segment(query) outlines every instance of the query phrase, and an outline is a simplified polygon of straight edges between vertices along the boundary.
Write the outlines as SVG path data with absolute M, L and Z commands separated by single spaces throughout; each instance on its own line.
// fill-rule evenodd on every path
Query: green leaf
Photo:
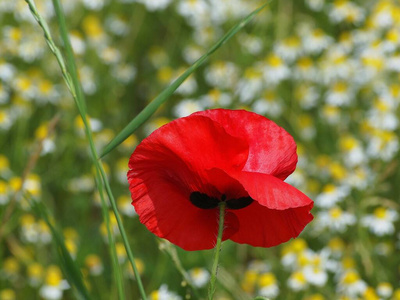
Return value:
M 205 54 L 194 63 L 178 78 L 167 88 L 164 90 L 151 102 L 110 142 L 103 150 L 101 157 L 103 157 L 119 145 L 141 126 L 144 122 L 150 118 L 161 105 L 169 99 L 169 98 L 182 83 L 196 70 L 202 65 L 205 60 L 225 43 L 246 25 L 250 22 L 252 18 L 264 8 L 265 8 L 270 1 L 267 1 L 265 4 L 255 10 L 237 24 L 228 32 Z

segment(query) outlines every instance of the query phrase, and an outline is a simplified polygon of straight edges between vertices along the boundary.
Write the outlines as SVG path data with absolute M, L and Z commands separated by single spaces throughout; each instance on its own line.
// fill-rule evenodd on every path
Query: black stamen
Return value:
M 242 198 L 235 199 L 231 199 L 227 201 L 226 200 L 227 206 L 227 208 L 232 209 L 240 209 L 249 206 L 253 201 L 254 200 L 250 197 L 240 197 Z
M 210 209 L 217 208 L 220 202 L 226 202 L 227 209 L 234 209 L 232 210 L 240 209 L 246 207 L 252 203 L 253 199 L 250 197 L 243 197 L 235 199 L 226 200 L 226 196 L 224 193 L 221 197 L 221 199 L 211 197 L 206 194 L 195 191 L 190 194 L 190 202 L 197 207 L 203 209 Z
M 202 193 L 195 191 L 197 192 L 192 192 L 190 195 L 190 199 L 191 203 L 195 205 L 196 207 L 204 209 L 210 209 L 218 207 L 219 200 L 216 198 L 209 197 L 207 194 Z

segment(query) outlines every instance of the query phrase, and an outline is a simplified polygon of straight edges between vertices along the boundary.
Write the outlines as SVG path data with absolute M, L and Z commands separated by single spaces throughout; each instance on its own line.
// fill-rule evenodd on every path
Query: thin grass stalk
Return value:
M 114 274 L 117 286 L 118 291 L 119 299 L 126 299 L 123 283 L 123 278 L 120 265 L 118 261 L 116 250 L 115 241 L 111 231 L 110 222 L 109 212 L 107 208 L 107 205 L 105 200 L 103 191 L 104 189 L 99 171 L 96 168 L 96 177 L 95 175 L 96 183 L 97 187 L 98 185 L 99 194 L 101 201 L 103 219 L 105 220 L 108 240 L 110 244 L 111 255 L 112 265 L 113 263 Z
M 207 60 L 210 55 L 211 55 L 231 38 L 247 24 L 249 23 L 251 19 L 269 4 L 270 0 L 255 10 L 246 17 L 225 34 L 214 46 L 210 48 L 208 52 L 201 57 L 195 62 L 180 76 L 168 87 L 164 90 L 152 101 L 113 139 L 109 143 L 103 150 L 100 157 L 102 158 L 119 145 L 135 131 L 145 122 L 149 119 L 162 104 L 166 102 L 179 86 L 196 70 Z
M 59 232 L 59 231 L 51 221 L 54 218 L 50 218 L 46 206 L 42 202 L 33 200 L 32 199 L 29 194 L 25 193 L 25 197 L 31 205 L 33 209 L 45 222 L 48 226 L 52 234 L 53 241 L 56 245 L 57 252 L 61 263 L 61 267 L 63 270 L 65 275 L 72 286 L 76 288 L 76 290 L 82 299 L 90 300 L 91 298 L 87 289 L 84 283 L 81 271 L 75 263 L 66 247 L 63 236 Z
M 76 101 L 77 97 L 76 98 L 76 93 L 72 78 L 68 72 L 62 55 L 60 50 L 55 44 L 46 21 L 44 19 L 39 13 L 33 0 L 25 0 L 33 16 L 36 20 L 42 29 L 44 34 L 45 40 L 50 49 L 55 56 L 60 67 L 62 74 L 67 86 L 73 97 L 77 105 L 80 106 L 80 104 Z
M 134 257 L 130 248 L 122 221 L 117 210 L 117 207 L 103 167 L 99 161 L 97 151 L 95 147 L 89 123 L 86 116 L 86 111 L 84 101 L 84 96 L 81 90 L 75 66 L 74 58 L 66 27 L 65 18 L 60 4 L 58 0 L 53 1 L 57 17 L 59 22 L 61 34 L 64 44 L 68 45 L 65 50 L 70 53 L 67 56 L 68 60 L 74 60 L 67 65 L 72 69 L 68 70 L 75 73 L 69 73 L 61 53 L 55 44 L 51 36 L 50 31 L 46 22 L 41 16 L 37 10 L 33 0 L 26 0 L 33 15 L 43 30 L 46 41 L 57 60 L 60 66 L 63 76 L 77 106 L 83 122 L 85 130 L 85 133 L 89 141 L 91 155 L 94 165 L 99 172 L 102 180 L 106 187 L 106 191 L 110 200 L 113 211 L 114 212 L 127 254 L 133 269 L 142 299 L 146 300 L 146 295 L 141 281 L 140 276 L 134 261 Z
M 78 74 L 73 51 L 69 38 L 65 19 L 63 11 L 59 0 L 52 0 L 53 4 L 57 16 L 57 20 L 59 25 L 59 28 L 64 45 L 66 51 L 65 52 L 67 59 L 66 61 L 69 72 L 71 76 L 72 82 L 75 89 L 77 99 L 81 105 L 82 113 L 86 115 L 86 101 L 85 101 L 80 82 L 77 75 Z
M 85 111 L 84 98 L 79 81 L 73 52 L 69 38 L 63 11 L 61 6 L 59 0 L 53 0 L 53 2 L 57 18 L 59 22 L 61 36 L 65 45 L 66 45 L 67 59 L 72 61 L 67 64 L 72 68 L 69 70 L 73 79 L 75 89 L 79 92 L 76 92 L 77 100 L 81 105 L 82 112 L 80 111 L 85 128 L 85 132 L 89 142 L 92 157 L 95 167 L 100 173 L 114 213 L 128 257 L 133 269 L 140 294 L 144 300 L 147 298 L 141 280 L 140 275 L 136 266 L 134 257 L 129 244 L 125 229 L 123 225 L 122 220 L 118 212 L 118 209 L 102 164 L 99 160 L 97 151 L 95 147 L 93 138 L 89 123 L 87 119 Z
M 199 293 L 198 289 L 194 284 L 192 279 L 184 268 L 180 260 L 177 252 L 175 247 L 169 242 L 164 240 L 160 242 L 160 249 L 164 251 L 169 255 L 178 271 L 179 271 L 184 279 L 190 287 L 192 289 L 194 296 L 195 294 L 196 299 L 202 299 L 202 298 Z

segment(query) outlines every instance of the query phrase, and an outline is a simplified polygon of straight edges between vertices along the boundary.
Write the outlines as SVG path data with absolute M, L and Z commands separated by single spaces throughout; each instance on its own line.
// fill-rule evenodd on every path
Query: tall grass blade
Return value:
M 67 30 L 64 14 L 59 0 L 53 0 L 53 3 L 60 28 L 61 36 L 63 40 L 67 54 L 68 63 L 65 64 L 64 59 L 59 50 L 56 46 L 52 38 L 48 25 L 37 10 L 35 5 L 34 0 L 25 0 L 28 4 L 32 14 L 43 30 L 46 42 L 56 57 L 61 69 L 65 81 L 72 95 L 77 106 L 83 122 L 86 136 L 89 142 L 91 157 L 96 170 L 101 177 L 101 181 L 103 182 L 119 227 L 128 258 L 133 268 L 136 280 L 142 299 L 146 300 L 146 296 L 137 267 L 136 267 L 133 255 L 123 225 L 122 220 L 119 215 L 115 201 L 103 167 L 101 162 L 98 158 L 98 154 L 94 144 L 93 138 L 89 123 L 86 114 L 86 109 L 84 97 L 79 81 L 73 53 Z M 120 299 L 124 299 L 125 297 L 121 282 L 117 282 L 119 289 Z M 117 260 L 116 254 L 113 250 L 110 241 L 111 253 L 113 261 Z M 101 184 L 97 184 L 100 193 L 102 193 L 104 186 Z M 117 269 L 115 272 L 119 272 Z
M 79 299 L 91 299 L 88 291 L 83 281 L 83 278 L 81 272 L 72 258 L 65 245 L 64 239 L 62 235 L 52 222 L 50 220 L 55 219 L 50 217 L 46 207 L 42 202 L 38 201 L 30 200 L 33 209 L 45 222 L 49 227 L 53 238 L 53 242 L 55 243 L 60 262 L 61 267 L 66 277 L 68 282 L 75 288 L 79 295 Z
M 184 81 L 196 70 L 203 64 L 205 60 L 252 20 L 253 17 L 269 4 L 270 0 L 263 5 L 252 12 L 223 36 L 208 52 L 201 57 L 192 65 L 166 89 L 164 90 L 151 102 L 112 140 L 109 143 L 103 150 L 100 157 L 102 158 L 120 144 L 142 125 L 145 121 L 149 119 L 161 105 L 169 99 L 169 98 Z
M 143 300 L 146 300 L 146 296 L 142 282 L 137 268 L 134 259 L 121 218 L 118 212 L 117 206 L 113 195 L 105 172 L 102 164 L 98 157 L 89 123 L 87 119 L 86 114 L 84 95 L 81 88 L 76 68 L 74 56 L 68 34 L 64 14 L 59 0 L 53 0 L 53 3 L 60 28 L 61 36 L 63 41 L 66 46 L 68 65 L 76 92 L 76 100 L 84 124 L 86 137 L 88 138 L 91 155 L 94 165 L 99 173 L 103 182 L 111 204 L 112 209 L 117 221 L 118 227 L 120 231 L 124 246 L 133 269 L 140 294 Z M 111 251 L 114 260 L 116 259 L 114 251 Z M 98 185 L 100 192 L 102 192 L 101 186 Z M 119 296 L 125 298 L 123 294 Z

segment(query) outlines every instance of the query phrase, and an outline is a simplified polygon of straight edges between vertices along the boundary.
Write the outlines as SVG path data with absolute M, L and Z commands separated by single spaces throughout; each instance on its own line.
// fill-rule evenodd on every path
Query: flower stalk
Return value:
M 212 268 L 210 282 L 208 292 L 208 300 L 212 300 L 215 292 L 215 285 L 217 277 L 218 267 L 219 261 L 219 257 L 221 250 L 222 238 L 223 234 L 224 224 L 225 213 L 226 203 L 225 201 L 221 201 L 219 204 L 219 226 L 217 239 L 217 243 L 215 249 Z

